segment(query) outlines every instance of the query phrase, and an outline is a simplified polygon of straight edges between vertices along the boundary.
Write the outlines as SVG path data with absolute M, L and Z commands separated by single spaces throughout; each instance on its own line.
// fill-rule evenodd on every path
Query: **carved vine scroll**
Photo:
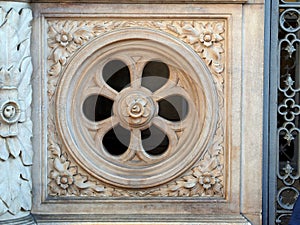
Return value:
M 145 197 L 149 196 L 172 197 L 172 196 L 181 197 L 187 196 L 194 197 L 224 197 L 224 122 L 224 74 L 226 61 L 225 54 L 226 20 L 222 19 L 217 19 L 213 21 L 208 20 L 186 21 L 168 21 L 164 20 L 144 21 L 88 21 L 66 20 L 48 20 L 48 45 L 49 49 L 48 60 L 48 98 L 50 109 L 48 116 L 48 167 L 49 173 L 48 194 L 51 196 L 87 196 L 85 195 L 112 197 Z M 130 27 L 149 28 L 168 33 L 180 39 L 187 44 L 204 60 L 212 75 L 217 92 L 219 105 L 218 120 L 216 131 L 212 142 L 209 149 L 199 161 L 188 171 L 175 180 L 167 184 L 147 190 L 128 190 L 114 187 L 103 183 L 92 177 L 80 167 L 76 165 L 61 142 L 59 136 L 56 132 L 55 122 L 54 99 L 58 80 L 63 74 L 63 69 L 67 64 L 73 54 L 90 41 L 104 33 L 119 29 L 129 28 Z
M 0 219 L 8 215 L 16 215 L 22 212 L 30 211 L 31 207 L 31 189 L 32 185 L 31 181 L 32 149 L 31 141 L 32 131 L 32 123 L 30 119 L 30 107 L 32 98 L 31 95 L 32 91 L 30 81 L 31 80 L 32 68 L 30 53 L 30 42 L 32 14 L 30 8 L 25 8 L 18 10 L 11 8 L 8 11 L 0 6 L 0 50 L 1 54 L 0 61 L 0 172 Z

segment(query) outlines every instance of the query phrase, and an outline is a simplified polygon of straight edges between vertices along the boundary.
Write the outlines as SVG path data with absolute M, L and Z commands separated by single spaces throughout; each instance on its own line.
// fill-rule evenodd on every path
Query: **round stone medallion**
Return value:
M 118 97 L 114 106 L 114 112 L 119 118 L 122 126 L 126 128 L 141 128 L 146 127 L 157 112 L 157 104 L 155 104 L 153 100 L 150 96 L 149 90 L 145 89 L 145 88 L 137 90 L 132 90 L 132 88 L 128 88 L 123 90 Z
M 58 85 L 56 100 L 56 120 L 59 133 L 67 150 L 81 167 L 93 176 L 105 182 L 116 186 L 130 188 L 148 188 L 166 183 L 182 174 L 196 162 L 207 149 L 215 131 L 218 113 L 218 105 L 217 96 L 211 75 L 206 66 L 198 55 L 188 46 L 183 42 L 167 34 L 148 29 L 129 28 L 121 30 L 109 32 L 89 43 L 74 55 L 65 69 Z

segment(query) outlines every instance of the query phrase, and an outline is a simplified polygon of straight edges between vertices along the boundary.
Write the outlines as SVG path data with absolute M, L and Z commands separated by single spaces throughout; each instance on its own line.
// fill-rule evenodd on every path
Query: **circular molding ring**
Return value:
M 192 166 L 208 148 L 214 136 L 218 119 L 218 100 L 212 76 L 203 61 L 192 48 L 182 41 L 166 33 L 144 28 L 128 28 L 109 32 L 93 40 L 73 55 L 65 69 L 58 84 L 56 99 L 56 120 L 58 131 L 67 150 L 81 167 L 87 171 L 93 176 L 103 181 L 117 186 L 129 188 L 148 188 L 165 183 L 177 177 Z M 85 121 L 80 110 L 82 103 L 82 97 L 88 86 L 99 69 L 99 66 L 111 59 L 122 58 L 122 53 L 129 59 L 134 54 L 163 61 L 171 68 L 177 68 L 180 74 L 174 92 L 179 91 L 189 103 L 189 113 L 186 119 L 177 123 L 167 122 L 157 116 L 157 106 L 155 102 L 158 97 L 154 93 L 142 94 L 137 91 L 136 95 L 152 106 L 153 110 L 146 114 L 144 121 L 136 123 L 131 130 L 135 132 L 141 127 L 153 124 L 163 124 L 160 128 L 168 134 L 171 147 L 161 156 L 151 158 L 142 164 L 129 162 L 128 158 L 133 157 L 128 155 L 116 157 L 107 154 L 102 144 L 92 140 L 87 130 L 100 125 L 91 123 L 89 128 L 84 125 Z M 142 117 L 139 113 L 141 105 L 128 103 L 129 111 L 126 112 L 132 117 Z M 114 116 L 111 121 L 112 126 L 125 121 L 114 122 Z M 162 90 L 161 95 L 167 95 L 168 89 L 165 94 Z M 96 129 L 101 130 L 101 125 Z M 128 65 L 131 69 L 134 65 Z M 182 124 L 182 130 L 178 129 Z

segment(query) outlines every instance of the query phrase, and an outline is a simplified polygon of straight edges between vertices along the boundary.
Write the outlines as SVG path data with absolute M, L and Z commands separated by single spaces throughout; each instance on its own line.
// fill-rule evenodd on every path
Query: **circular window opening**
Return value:
M 112 185 L 131 188 L 148 188 L 162 184 L 174 178 L 192 166 L 194 162 L 200 158 L 214 134 L 217 118 L 217 99 L 212 78 L 199 56 L 182 42 L 169 36 L 146 29 L 129 29 L 106 34 L 85 46 L 81 54 L 75 55 L 67 66 L 58 86 L 56 107 L 57 111 L 58 127 L 68 150 L 77 162 L 92 175 Z

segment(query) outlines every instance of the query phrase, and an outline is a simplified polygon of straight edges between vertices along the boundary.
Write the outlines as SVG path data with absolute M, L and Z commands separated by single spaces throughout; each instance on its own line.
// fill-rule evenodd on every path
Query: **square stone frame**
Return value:
M 208 224 L 249 224 L 247 217 L 255 224 L 260 220 L 259 215 L 261 202 L 254 202 L 247 200 L 252 198 L 251 194 L 256 194 L 255 200 L 260 199 L 261 193 L 261 177 L 257 177 L 253 186 L 251 167 L 244 162 L 251 161 L 251 165 L 258 165 L 253 175 L 262 175 L 256 172 L 261 166 L 261 157 L 249 158 L 254 156 L 246 152 L 252 150 L 250 144 L 244 141 L 250 134 L 246 133 L 244 120 L 254 118 L 244 110 L 250 107 L 250 103 L 244 102 L 252 98 L 249 95 L 251 87 L 245 90 L 245 81 L 243 77 L 253 75 L 251 69 L 244 65 L 251 59 L 242 54 L 246 49 L 250 50 L 244 39 L 247 22 L 243 21 L 243 4 L 225 4 L 221 6 L 217 4 L 155 4 L 151 5 L 143 4 L 122 4 L 116 13 L 115 7 L 110 4 L 66 4 L 58 5 L 54 3 L 32 3 L 34 16 L 32 42 L 32 50 L 34 70 L 33 77 L 33 109 L 34 135 L 33 144 L 35 151 L 33 169 L 33 205 L 32 212 L 38 223 L 54 224 L 64 223 L 69 224 L 73 223 L 118 224 Z M 229 110 L 226 114 L 228 123 L 225 131 L 227 143 L 225 162 L 227 163 L 226 176 L 225 199 L 215 200 L 199 198 L 155 199 L 118 199 L 104 200 L 100 198 L 94 199 L 90 198 L 84 199 L 48 199 L 47 190 L 47 136 L 47 41 L 44 35 L 46 33 L 45 18 L 93 17 L 125 19 L 132 18 L 141 18 L 145 19 L 162 18 L 170 19 L 175 18 L 221 18 L 226 19 L 228 24 L 226 62 L 226 89 L 230 94 L 226 96 Z M 257 73 L 259 93 L 253 97 L 260 96 L 262 83 L 262 73 Z M 256 50 L 261 53 L 260 46 L 254 46 L 252 53 Z M 262 118 L 262 109 L 258 111 L 258 121 Z M 254 154 L 261 150 L 261 143 L 259 143 Z M 254 59 L 259 60 L 262 54 L 255 54 Z M 261 130 L 255 137 L 260 138 Z M 247 13 L 254 11 L 255 6 Z M 251 33 L 252 37 L 258 35 Z M 245 73 L 244 68 L 249 68 Z M 262 66 L 257 67 L 261 71 Z M 255 26 L 259 25 L 258 20 Z M 248 190 L 249 185 L 252 190 Z

